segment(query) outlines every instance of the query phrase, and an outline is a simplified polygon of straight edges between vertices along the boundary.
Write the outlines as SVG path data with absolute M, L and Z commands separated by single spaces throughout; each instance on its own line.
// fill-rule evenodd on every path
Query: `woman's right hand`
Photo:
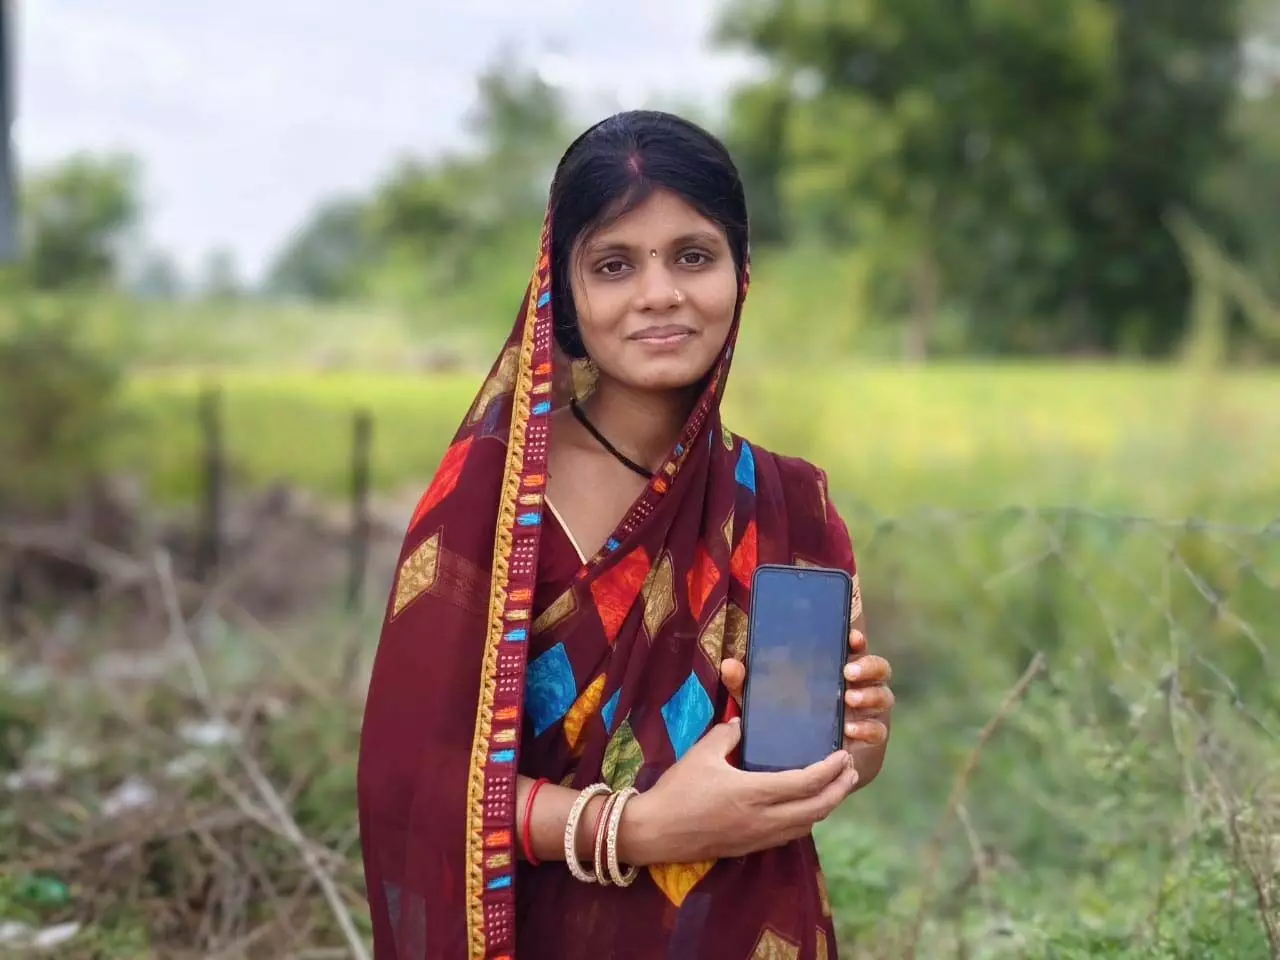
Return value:
M 635 866 L 732 858 L 775 847 L 809 834 L 814 824 L 826 818 L 853 791 L 858 779 L 850 754 L 841 749 L 819 762 L 801 770 L 763 773 L 738 770 L 726 760 L 741 740 L 740 721 L 736 719 L 713 728 L 647 791 L 633 798 L 625 809 L 619 836 L 619 858 Z

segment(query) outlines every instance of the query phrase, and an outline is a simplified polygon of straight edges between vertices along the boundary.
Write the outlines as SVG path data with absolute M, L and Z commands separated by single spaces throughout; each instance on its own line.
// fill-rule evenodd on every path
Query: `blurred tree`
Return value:
M 156 300 L 173 300 L 182 295 L 184 287 L 183 278 L 179 267 L 172 257 L 162 251 L 151 251 L 146 254 L 129 285 L 132 292 L 141 299 Z
M 566 137 L 565 107 L 559 93 L 532 72 L 495 65 L 479 79 L 479 101 L 467 120 L 476 145 L 472 151 L 430 161 L 403 160 L 375 190 L 370 206 L 369 224 L 372 241 L 388 255 L 383 271 L 401 275 L 409 270 L 449 286 L 469 281 L 481 256 L 502 245 L 508 236 L 536 231 L 545 201 L 547 185 Z
M 786 86 L 775 82 L 748 86 L 733 94 L 728 126 L 724 138 L 739 168 L 748 197 L 753 241 L 765 244 L 780 243 L 790 239 L 782 191 L 787 155 L 783 147 L 789 121 L 789 109 L 792 99 Z
M 1222 232 L 1243 263 L 1274 298 L 1280 298 L 1280 168 L 1280 4 L 1274 0 L 1248 0 L 1246 58 L 1243 92 L 1229 117 L 1236 147 L 1216 168 L 1210 182 L 1211 195 L 1230 227 Z
M 323 204 L 291 239 L 269 268 L 266 283 L 266 290 L 271 294 L 327 301 L 345 299 L 356 295 L 361 289 L 362 274 L 376 255 L 376 246 L 370 230 L 368 205 L 360 199 L 342 197 Z
M 57 165 L 30 177 L 23 192 L 22 219 L 25 253 L 22 272 L 28 283 L 39 290 L 62 290 L 107 284 L 117 281 L 123 243 L 140 215 L 139 167 L 133 158 L 121 155 L 101 157 L 78 154 Z
M 237 299 L 245 293 L 245 286 L 240 276 L 234 254 L 227 248 L 217 248 L 210 251 L 206 258 L 202 273 L 201 291 L 206 298 L 217 301 L 227 301 Z
M 433 163 L 411 159 L 401 161 L 375 190 L 370 207 L 369 223 L 373 242 L 397 252 L 454 263 L 474 245 L 482 225 L 478 204 L 483 184 L 476 163 L 468 159 L 446 158 Z
M 277 294 L 328 300 L 364 295 L 415 302 L 470 280 L 483 259 L 507 256 L 517 237 L 523 250 L 539 227 L 549 179 L 569 133 L 563 96 L 533 71 L 512 65 L 513 58 L 501 55 L 478 79 L 478 101 L 466 119 L 472 148 L 426 160 L 407 156 L 396 163 L 366 198 L 346 197 L 322 205 L 282 250 L 268 272 L 267 291 Z
M 777 234 L 802 233 L 875 245 L 895 282 L 881 291 L 885 301 L 913 307 L 918 340 L 927 340 L 932 316 L 945 302 L 967 310 L 976 344 L 994 349 L 1166 349 L 1177 340 L 1185 320 L 1188 279 L 1162 218 L 1173 206 L 1200 212 L 1200 186 L 1227 138 L 1223 117 L 1237 92 L 1239 0 L 976 0 L 945 4 L 922 0 L 811 3 L 794 0 L 734 0 L 726 16 L 723 37 L 766 57 L 770 76 L 736 96 L 734 122 L 750 173 L 762 182 L 765 207 L 776 201 Z
M 468 125 L 479 149 L 481 178 L 485 185 L 483 216 L 491 219 L 512 216 L 539 218 L 545 205 L 547 189 L 557 161 L 570 137 L 564 99 L 559 91 L 545 82 L 534 71 L 509 68 L 510 58 L 502 57 L 481 76 L 478 82 L 479 98 L 468 119 Z

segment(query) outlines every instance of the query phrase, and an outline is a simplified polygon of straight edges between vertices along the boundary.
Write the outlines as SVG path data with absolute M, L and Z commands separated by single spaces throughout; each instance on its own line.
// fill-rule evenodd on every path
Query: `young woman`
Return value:
M 708 133 L 670 114 L 630 111 L 597 124 L 570 146 L 555 175 L 539 260 L 515 326 L 409 524 L 371 680 L 361 744 L 359 795 L 362 840 L 377 960 L 680 958 L 827 958 L 836 956 L 832 915 L 810 829 L 879 773 L 893 700 L 886 661 L 866 654 L 858 601 L 850 636 L 844 749 L 808 769 L 781 773 L 746 773 L 734 765 L 751 573 L 763 561 L 855 568 L 849 534 L 828 499 L 825 474 L 804 461 L 772 455 L 725 430 L 718 413 L 748 283 L 747 211 L 740 178 L 725 148 Z

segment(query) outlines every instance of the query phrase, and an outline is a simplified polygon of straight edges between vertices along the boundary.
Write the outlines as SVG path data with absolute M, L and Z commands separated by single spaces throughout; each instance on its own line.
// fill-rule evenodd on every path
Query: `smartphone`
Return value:
M 845 686 L 842 670 L 847 659 L 852 597 L 852 577 L 840 569 L 760 564 L 753 577 L 748 624 L 747 676 L 742 715 L 742 768 L 751 771 L 778 771 L 802 768 L 825 758 L 842 745 L 843 698 Z

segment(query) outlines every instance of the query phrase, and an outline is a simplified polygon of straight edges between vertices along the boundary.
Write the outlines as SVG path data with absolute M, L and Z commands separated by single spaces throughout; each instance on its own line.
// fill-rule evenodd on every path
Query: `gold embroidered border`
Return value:
M 507 457 L 500 496 L 493 562 L 488 627 L 481 670 L 481 685 L 470 764 L 467 799 L 467 858 L 465 871 L 467 931 L 471 960 L 483 960 L 486 952 L 486 934 L 483 901 L 485 856 L 483 847 L 485 772 L 492 726 L 499 644 L 503 633 L 516 507 L 524 461 L 526 426 L 530 415 L 537 308 L 540 284 L 539 271 L 535 266 L 528 293 L 525 322 L 514 391 Z

